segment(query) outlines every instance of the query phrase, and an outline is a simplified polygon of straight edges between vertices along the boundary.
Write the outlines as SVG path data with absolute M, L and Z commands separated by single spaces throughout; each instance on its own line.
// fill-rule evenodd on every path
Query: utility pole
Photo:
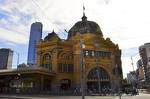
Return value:
M 94 46 L 96 47 L 95 50 L 95 56 L 94 54 L 96 64 L 97 70 L 96 70 L 98 78 L 98 90 L 100 95 L 101 93 L 101 82 L 100 79 L 101 81 L 100 76 L 99 65 L 98 67 L 99 63 L 98 65 L 98 59 L 97 48 L 99 48 L 99 45 L 96 44 L 96 42 L 94 42 Z
M 81 75 L 80 74 L 81 82 L 81 89 L 82 95 L 82 99 L 85 99 L 85 90 L 84 85 L 85 87 L 84 83 L 85 85 L 84 80 L 85 82 L 84 77 L 84 63 L 83 56 L 84 58 L 83 51 L 83 45 L 82 34 L 80 32 L 80 52 L 81 50 L 80 55 L 80 69 L 81 73 L 80 71 Z
M 121 99 L 121 89 L 120 78 L 118 68 L 118 66 L 117 63 L 115 67 L 116 71 L 115 69 L 117 77 L 118 81 L 117 79 L 119 88 L 118 93 L 119 99 Z
M 16 78 L 17 82 L 16 93 L 20 93 L 19 85 L 20 75 L 21 75 L 18 71 L 19 59 L 19 53 L 15 51 L 15 52 L 17 56 L 17 76 L 16 74 L 17 77 Z
M 19 53 L 17 53 L 18 58 L 17 59 L 17 67 L 19 64 Z
M 16 53 L 17 57 L 17 67 L 19 64 L 19 53 L 15 51 L 14 52 Z
M 83 41 L 82 33 L 80 33 L 80 77 L 81 89 L 82 95 L 82 99 L 85 99 L 85 87 L 84 89 L 85 85 L 85 78 L 84 73 L 85 69 L 84 60 L 83 50 L 84 46 Z M 83 4 L 83 16 L 85 16 L 85 8 Z

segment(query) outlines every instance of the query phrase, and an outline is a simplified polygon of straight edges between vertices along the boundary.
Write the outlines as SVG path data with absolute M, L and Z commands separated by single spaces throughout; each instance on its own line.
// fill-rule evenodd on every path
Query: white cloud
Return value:
M 11 31 L 1 28 L 0 29 L 0 39 L 6 42 L 7 43 L 11 43 L 12 42 L 18 44 L 27 44 L 28 40 L 28 37 L 20 33 L 15 32 Z

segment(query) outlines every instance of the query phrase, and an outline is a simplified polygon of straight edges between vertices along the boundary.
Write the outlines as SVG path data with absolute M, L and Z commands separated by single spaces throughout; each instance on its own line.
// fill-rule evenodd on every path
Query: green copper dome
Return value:
M 69 31 L 68 38 L 72 37 L 73 36 L 78 32 L 82 34 L 87 33 L 91 33 L 103 36 L 102 32 L 99 26 L 96 22 L 90 21 L 88 21 L 86 16 L 85 15 L 82 17 L 82 21 L 77 22 Z

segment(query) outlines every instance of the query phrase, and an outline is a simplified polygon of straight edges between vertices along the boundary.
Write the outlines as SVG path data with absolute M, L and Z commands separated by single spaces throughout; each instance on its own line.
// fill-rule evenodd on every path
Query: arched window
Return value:
M 72 53 L 68 53 L 66 52 L 67 53 L 62 53 L 59 57 L 62 59 L 68 60 L 72 60 L 73 58 L 73 57 Z
M 88 76 L 88 80 L 109 80 L 110 79 L 109 75 L 106 71 L 106 70 L 100 67 L 97 67 L 93 69 L 89 72 Z
M 43 55 L 42 60 L 42 67 L 43 67 L 51 71 L 52 69 L 52 61 L 51 57 L 49 53 L 47 53 Z

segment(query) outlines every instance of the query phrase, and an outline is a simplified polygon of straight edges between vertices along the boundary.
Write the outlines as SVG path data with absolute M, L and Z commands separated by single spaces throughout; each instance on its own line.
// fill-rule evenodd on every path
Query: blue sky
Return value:
M 43 23 L 43 37 L 53 30 L 53 29 L 57 32 L 59 36 L 65 38 L 66 34 L 63 29 L 69 30 L 76 22 L 81 20 L 83 3 L 84 3 L 85 7 L 85 13 L 89 20 L 97 22 L 101 28 L 102 31 L 105 38 L 110 37 L 113 42 L 120 45 L 119 46 L 122 51 L 122 64 L 124 76 L 130 71 L 132 71 L 132 69 L 130 57 L 133 56 L 133 60 L 136 69 L 136 63 L 139 58 L 138 51 L 138 47 L 145 43 L 150 42 L 150 32 L 149 28 L 150 24 L 150 16 L 149 12 L 150 6 L 150 0 L 0 0 L 0 48 L 10 48 L 14 50 L 14 54 L 13 67 L 18 63 L 16 62 L 17 54 L 15 53 L 19 53 L 20 57 L 20 63 L 26 63 L 27 58 L 28 42 L 29 38 L 30 26 L 34 21 L 39 21 Z

